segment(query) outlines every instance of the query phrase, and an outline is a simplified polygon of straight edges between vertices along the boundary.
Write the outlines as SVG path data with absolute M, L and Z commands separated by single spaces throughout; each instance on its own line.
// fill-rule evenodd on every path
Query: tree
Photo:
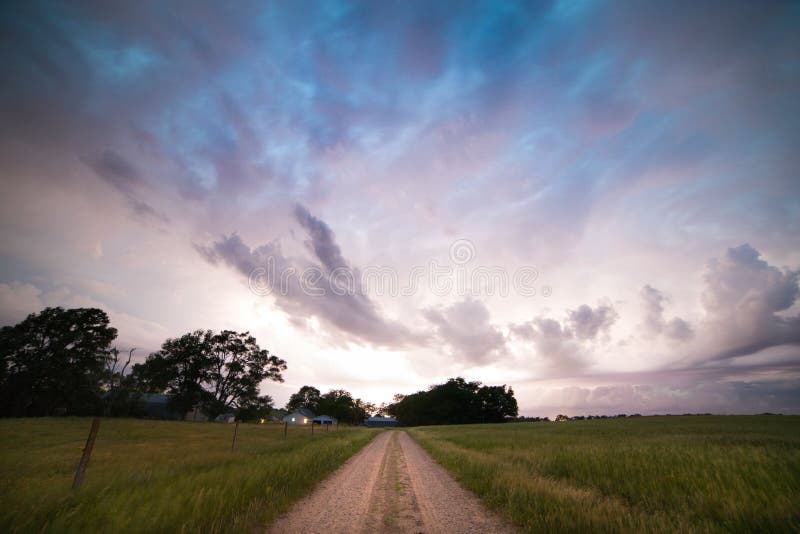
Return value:
M 105 368 L 111 352 L 109 346 L 116 336 L 117 330 L 110 327 L 107 313 L 97 308 L 64 309 L 57 307 L 45 309 L 38 314 L 31 314 L 18 325 L 3 327 L 0 331 L 0 357 L 2 361 L 0 379 L 0 413 L 7 416 L 72 415 L 94 414 L 99 410 L 102 386 L 106 380 Z
M 209 395 L 204 406 L 206 412 L 214 416 L 231 408 L 235 410 L 257 402 L 259 394 L 259 385 L 264 380 L 283 382 L 281 372 L 287 368 L 285 361 L 260 348 L 255 338 L 247 333 L 238 333 L 227 329 L 211 338 L 211 357 L 212 367 L 207 382 Z
M 142 391 L 150 393 L 168 393 L 170 397 L 170 407 L 181 414 L 187 413 L 204 399 L 204 391 L 203 384 L 208 381 L 211 367 L 210 347 L 212 332 L 200 330 L 183 335 L 179 338 L 170 338 L 163 343 L 160 351 L 150 354 L 144 363 L 133 365 L 134 381 Z
M 403 423 L 410 426 L 440 424 L 452 424 L 494 422 L 502 422 L 508 417 L 515 417 L 518 411 L 513 389 L 502 386 L 484 386 L 479 382 L 468 382 L 462 378 L 450 378 L 446 383 L 432 386 L 426 391 L 422 391 L 409 395 L 395 395 L 395 402 L 387 407 L 387 411 Z
M 118 368 L 121 362 L 118 349 L 115 346 L 110 352 L 106 365 L 107 380 L 103 387 L 106 391 L 104 399 L 104 415 L 117 415 L 128 416 L 133 415 L 135 404 L 138 399 L 138 393 L 130 390 L 127 386 L 131 382 L 125 375 L 125 371 L 130 364 L 135 347 L 129 350 L 126 361 Z
M 246 401 L 236 410 L 236 419 L 240 421 L 255 421 L 268 418 L 273 410 L 273 400 L 271 396 L 267 395 L 263 395 Z
M 242 410 L 246 413 L 255 409 L 263 409 L 264 403 L 259 400 L 259 385 L 264 380 L 284 381 L 280 372 L 286 369 L 286 362 L 259 347 L 254 337 L 247 332 L 242 333 L 226 330 L 216 334 L 210 330 L 197 330 L 179 338 L 166 340 L 161 350 L 150 355 L 145 363 L 134 366 L 135 381 L 151 392 L 168 392 L 172 396 L 171 407 L 180 413 L 186 413 L 199 403 L 208 415 L 215 416 L 225 412 Z
M 359 399 L 354 399 L 348 391 L 340 389 L 330 390 L 330 391 L 322 396 L 319 403 L 318 408 L 319 413 L 330 415 L 342 422 L 355 425 L 361 424 L 369 415 L 368 410 L 375 407 Z
M 478 399 L 481 406 L 482 422 L 489 423 L 502 422 L 508 417 L 515 417 L 519 411 L 512 387 L 507 389 L 505 385 L 501 386 L 485 386 L 480 388 L 478 392 Z
M 302 408 L 308 409 L 315 413 L 320 413 L 320 408 L 319 406 L 321 398 L 320 390 L 311 386 L 303 385 L 297 393 L 291 395 L 289 400 L 286 405 L 286 410 L 292 412 Z

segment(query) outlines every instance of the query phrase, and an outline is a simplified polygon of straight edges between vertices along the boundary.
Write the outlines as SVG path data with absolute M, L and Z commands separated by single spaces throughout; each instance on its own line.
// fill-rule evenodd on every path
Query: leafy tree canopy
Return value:
M 265 350 L 260 348 L 253 336 L 228 330 L 216 333 L 210 330 L 198 330 L 176 338 L 166 340 L 159 351 L 151 354 L 144 363 L 135 365 L 133 369 L 134 379 L 139 387 L 149 392 L 166 392 L 172 396 L 172 407 L 180 413 L 188 412 L 198 403 L 209 416 L 214 416 L 230 411 L 241 412 L 242 416 L 264 410 L 271 402 L 259 397 L 259 384 L 264 380 L 284 381 L 280 372 L 286 369 L 286 362 Z
M 321 397 L 321 391 L 312 386 L 303 385 L 298 392 L 291 395 L 289 400 L 286 405 L 286 410 L 292 412 L 302 408 L 305 408 L 317 413 L 319 404 Z
M 426 391 L 422 391 L 409 395 L 396 395 L 394 403 L 387 407 L 388 413 L 395 417 L 403 424 L 411 426 L 445 424 L 487 423 L 504 421 L 508 417 L 514 417 L 519 412 L 512 388 L 504 386 L 484 386 L 479 382 L 468 382 L 459 377 L 449 379 L 446 383 L 432 386 Z
M 105 369 L 111 353 L 110 344 L 117 335 L 116 329 L 109 326 L 109 319 L 105 312 L 96 308 L 65 309 L 56 306 L 31 315 L 17 325 L 3 327 L 0 331 L 0 407 L 2 415 L 21 416 L 60 415 L 82 415 L 96 413 L 100 406 L 101 387 L 108 381 Z

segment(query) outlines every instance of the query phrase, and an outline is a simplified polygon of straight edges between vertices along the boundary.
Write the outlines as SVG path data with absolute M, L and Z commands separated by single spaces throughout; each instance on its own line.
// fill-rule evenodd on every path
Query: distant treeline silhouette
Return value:
M 487 423 L 503 422 L 518 415 L 518 408 L 513 389 L 505 386 L 485 386 L 478 382 L 468 382 L 462 377 L 448 379 L 446 383 L 432 386 L 427 390 L 408 395 L 395 395 L 395 402 L 386 408 L 387 412 L 398 419 L 401 424 L 409 426 L 452 424 Z

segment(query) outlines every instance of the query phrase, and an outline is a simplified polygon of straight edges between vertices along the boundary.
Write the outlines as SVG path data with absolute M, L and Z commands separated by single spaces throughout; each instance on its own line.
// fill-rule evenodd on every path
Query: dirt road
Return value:
M 290 512 L 277 519 L 268 532 L 277 534 L 354 533 L 490 533 L 517 532 L 509 523 L 488 511 L 475 495 L 465 490 L 417 444 L 404 431 L 388 431 L 382 433 L 332 475 L 320 484 L 312 494 L 298 502 Z

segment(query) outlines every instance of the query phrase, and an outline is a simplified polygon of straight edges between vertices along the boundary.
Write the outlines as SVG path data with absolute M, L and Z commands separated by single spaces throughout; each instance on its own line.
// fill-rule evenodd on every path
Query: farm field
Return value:
M 374 430 L 340 427 L 339 432 L 320 432 L 318 427 L 312 439 L 308 428 L 289 428 L 288 441 L 283 439 L 283 425 L 240 425 L 236 452 L 230 453 L 233 425 L 225 424 L 112 419 L 103 419 L 82 487 L 72 492 L 70 488 L 91 423 L 89 418 L 0 419 L 0 532 L 247 532 L 272 520 L 376 436 Z
M 530 532 L 746 532 L 800 532 L 800 416 L 667 416 L 577 421 L 409 428 L 408 433 L 470 490 L 474 491 L 490 508 L 505 515 Z

